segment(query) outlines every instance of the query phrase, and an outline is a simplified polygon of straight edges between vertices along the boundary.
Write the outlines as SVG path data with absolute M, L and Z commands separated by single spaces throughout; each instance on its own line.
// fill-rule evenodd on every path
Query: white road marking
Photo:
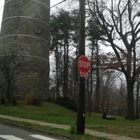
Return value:
M 0 135 L 1 138 L 8 140 L 25 140 L 11 135 Z
M 55 139 L 49 138 L 44 136 L 38 135 L 29 135 L 32 137 L 37 138 L 43 140 L 57 140 Z

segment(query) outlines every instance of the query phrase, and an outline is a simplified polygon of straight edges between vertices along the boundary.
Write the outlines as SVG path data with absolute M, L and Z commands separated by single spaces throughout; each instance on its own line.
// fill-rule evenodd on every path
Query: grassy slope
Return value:
M 76 112 L 73 112 L 55 104 L 49 103 L 43 103 L 41 107 L 26 105 L 19 101 L 18 106 L 5 105 L 5 106 L 0 105 L 0 114 L 9 115 L 19 117 L 26 118 L 48 122 L 62 124 L 69 124 L 70 126 L 74 124 L 76 124 L 76 116 L 77 116 Z M 90 116 L 86 115 L 86 127 L 96 130 L 110 133 L 128 136 L 138 138 L 140 138 L 139 130 L 140 128 L 140 120 L 131 121 L 127 120 L 126 120 L 122 117 L 115 116 L 116 120 L 105 120 L 101 118 L 102 114 L 94 114 L 94 113 Z
M 0 106 L 0 114 L 7 115 L 15 116 L 18 117 L 31 119 L 44 121 L 53 123 L 64 124 L 74 124 L 75 122 L 76 117 L 76 113 L 66 109 L 62 107 L 52 103 L 43 103 L 42 106 L 38 107 L 39 106 L 24 105 L 24 104 L 20 102 L 19 104 L 18 102 L 18 106 L 14 106 L 8 105 L 4 106 Z

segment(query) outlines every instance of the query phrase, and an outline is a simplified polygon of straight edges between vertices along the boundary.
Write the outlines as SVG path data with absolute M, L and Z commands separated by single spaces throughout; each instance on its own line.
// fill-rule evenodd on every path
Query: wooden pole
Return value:
M 85 78 L 83 77 L 79 77 L 79 90 L 78 101 L 77 116 L 77 134 L 84 134 L 85 132 Z M 80 8 L 80 12 L 79 27 L 79 58 L 81 55 L 85 55 L 85 0 L 79 0 L 80 6 L 79 4 Z

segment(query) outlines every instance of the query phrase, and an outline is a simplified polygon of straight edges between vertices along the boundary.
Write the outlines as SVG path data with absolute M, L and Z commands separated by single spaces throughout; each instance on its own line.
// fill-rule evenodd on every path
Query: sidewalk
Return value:
M 21 118 L 13 117 L 4 115 L 0 115 L 0 118 L 8 119 L 10 120 L 14 120 L 18 121 L 31 123 L 34 124 L 38 124 L 40 125 L 53 127 L 55 128 L 68 129 L 71 127 L 67 125 L 63 125 L 55 124 L 44 122 L 33 120 Z M 115 140 L 140 140 L 140 139 L 137 139 L 124 136 L 120 136 L 112 134 L 105 133 L 103 132 L 99 132 L 92 130 L 86 129 L 85 132 L 86 134 L 90 134 L 94 136 L 101 137 L 110 138 L 108 139 Z

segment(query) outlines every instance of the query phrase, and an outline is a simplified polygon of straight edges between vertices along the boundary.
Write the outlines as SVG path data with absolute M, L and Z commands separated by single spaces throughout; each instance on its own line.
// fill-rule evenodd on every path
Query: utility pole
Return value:
M 85 78 L 83 77 L 79 77 L 79 85 L 78 100 L 77 116 L 77 134 L 84 134 L 85 132 Z M 81 55 L 85 55 L 85 0 L 79 0 L 80 13 L 78 14 L 80 14 L 79 23 L 79 58 Z

